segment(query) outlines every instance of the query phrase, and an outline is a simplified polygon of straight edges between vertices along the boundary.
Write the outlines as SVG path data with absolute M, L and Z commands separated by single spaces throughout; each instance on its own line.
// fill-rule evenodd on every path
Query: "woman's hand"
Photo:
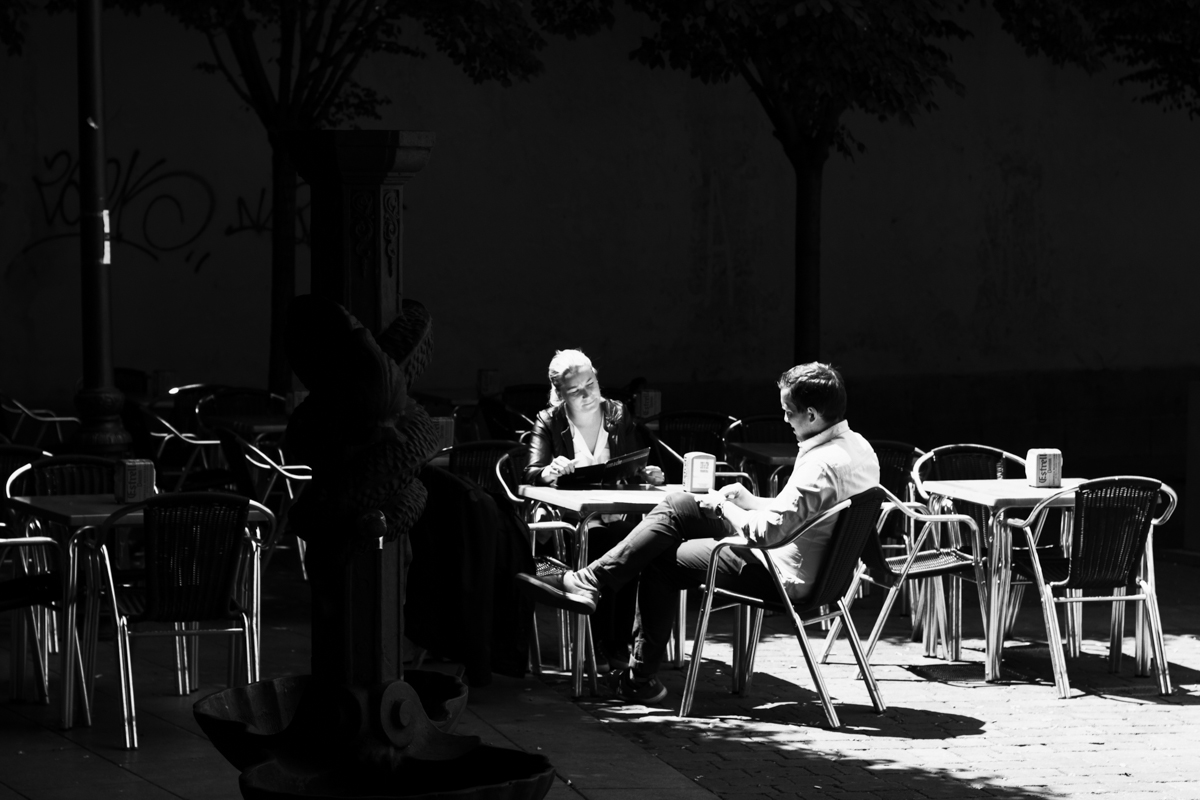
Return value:
M 575 469 L 575 465 L 573 461 L 563 456 L 556 456 L 547 467 L 543 468 L 542 475 L 543 479 L 548 483 L 554 483 L 560 475 L 573 473 Z
M 653 465 L 647 465 L 642 469 L 648 484 L 657 486 L 664 485 L 666 481 L 665 475 L 660 467 Z

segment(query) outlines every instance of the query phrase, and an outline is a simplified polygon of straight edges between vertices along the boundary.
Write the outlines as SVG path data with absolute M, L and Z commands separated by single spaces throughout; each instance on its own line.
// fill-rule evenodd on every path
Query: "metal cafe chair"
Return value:
M 907 502 L 916 502 L 917 492 L 912 477 L 912 468 L 924 451 L 909 443 L 892 440 L 873 439 L 869 441 L 880 463 L 880 484 L 897 498 Z M 906 515 L 888 515 L 886 525 L 880 532 L 880 538 L 885 552 L 895 554 L 908 552 L 912 547 L 916 537 L 915 523 Z M 903 611 L 911 611 L 913 641 L 924 630 L 922 610 L 921 595 L 916 586 L 909 584 L 901 598 Z
M 220 442 L 214 437 L 206 438 L 181 430 L 160 415 L 137 403 L 127 402 L 122 412 L 122 420 L 133 439 L 133 455 L 154 461 L 156 471 L 156 482 L 163 486 L 170 486 L 170 491 L 185 491 L 229 487 L 232 480 L 227 471 L 216 466 Z
M 750 443 L 795 444 L 795 435 L 788 424 L 782 420 L 782 416 L 777 413 L 768 415 L 754 415 L 733 421 L 722 434 L 722 452 L 728 456 L 729 452 L 726 446 L 729 442 Z M 732 466 L 742 471 L 749 473 L 755 494 L 762 495 L 762 483 L 759 479 L 769 466 L 755 467 L 744 458 Z M 789 464 L 775 467 L 767 476 L 767 491 L 770 496 L 777 495 L 780 479 L 793 468 Z
M 737 420 L 730 415 L 707 411 L 678 411 L 674 412 L 664 412 L 643 421 L 643 431 L 649 436 L 654 457 L 652 463 L 656 462 L 664 471 L 668 483 L 680 483 L 682 479 L 682 470 L 685 453 L 695 451 L 709 453 L 716 457 L 717 478 L 740 478 L 751 484 L 753 480 L 747 472 L 733 470 L 726 461 L 723 437 L 729 426 Z
M 861 553 L 874 534 L 888 495 L 881 487 L 873 487 L 836 505 L 777 543 L 766 545 L 750 543 L 741 537 L 729 537 L 719 541 L 710 558 L 692 657 L 688 669 L 679 716 L 688 716 L 691 710 L 709 619 L 715 599 L 720 598 L 723 608 L 737 608 L 733 661 L 733 690 L 742 697 L 749 691 L 757 646 L 765 610 L 787 615 L 791 621 L 830 726 L 838 729 L 840 723 L 805 629 L 806 625 L 828 620 L 843 620 L 849 641 L 875 710 L 881 714 L 886 709 L 845 601 L 847 590 L 854 577 Z M 790 544 L 815 527 L 836 518 L 829 547 L 810 596 L 795 602 L 787 595 L 777 567 L 771 558 L 764 559 L 774 584 L 775 596 L 770 598 L 744 595 L 719 588 L 716 572 L 720 550 L 732 546 L 767 551 Z M 747 620 L 744 612 L 753 609 Z
M 982 586 L 986 585 L 984 572 L 983 547 L 980 528 L 971 517 L 963 514 L 932 514 L 921 504 L 900 499 L 884 488 L 887 504 L 875 532 L 864 546 L 860 564 L 845 596 L 847 610 L 852 606 L 862 581 L 889 588 L 867 643 L 864 654 L 869 661 L 894 603 L 909 579 L 938 578 L 945 575 L 970 575 L 980 589 L 980 613 L 987 618 Z M 913 525 L 922 526 L 905 555 L 887 556 L 879 535 L 896 509 Z M 961 524 L 970 529 L 972 546 L 969 550 L 940 546 L 924 547 L 938 524 Z M 821 663 L 826 663 L 840 628 L 841 620 L 832 623 L 821 654 Z M 950 633 L 942 638 L 961 638 L 961 619 L 951 606 Z
M 930 497 L 923 483 L 929 480 L 994 479 L 1024 477 L 1025 459 L 992 446 L 968 443 L 936 446 L 917 458 L 910 472 L 917 500 L 930 504 Z M 950 616 L 961 618 L 961 582 L 964 576 L 951 575 L 949 585 L 949 598 L 944 596 L 940 581 L 935 583 L 933 596 L 934 610 L 925 614 L 926 619 L 934 612 L 940 630 L 953 634 L 953 629 L 947 629 L 942 608 L 951 607 Z M 937 507 L 929 506 L 931 513 L 961 513 L 970 516 L 980 531 L 988 532 L 991 512 L 984 505 L 963 501 L 947 501 Z M 952 636 L 944 641 L 947 659 L 955 661 L 961 659 L 961 639 Z M 958 525 L 947 525 L 951 546 L 961 549 L 970 546 L 960 539 Z M 1021 598 L 1021 589 L 1017 587 L 1013 594 L 1005 630 L 1010 628 Z M 925 656 L 937 657 L 937 637 L 926 636 Z
M 107 517 L 87 548 L 92 585 L 102 586 L 116 626 L 115 638 L 127 750 L 138 747 L 130 639 L 135 636 L 170 636 L 176 639 L 176 657 L 186 665 L 189 654 L 186 640 L 201 635 L 241 635 L 247 682 L 258 681 L 258 639 L 254 626 L 256 594 L 247 584 L 253 551 L 261 544 L 247 526 L 250 508 L 262 513 L 272 528 L 275 519 L 268 509 L 248 498 L 216 491 L 158 495 L 144 502 L 128 505 Z M 145 548 L 144 570 L 138 574 L 115 571 L 110 554 L 113 531 L 133 511 L 142 511 Z M 101 600 L 96 593 L 90 593 L 85 614 L 85 633 L 95 644 Z M 184 696 L 192 690 L 188 680 L 191 670 L 185 667 L 177 672 L 179 694 Z M 236 671 L 231 649 L 228 683 L 233 686 Z M 89 685 L 95 665 L 88 664 Z
M 259 417 L 277 421 L 281 427 L 287 416 L 287 398 L 261 389 L 229 387 L 220 387 L 196 399 L 194 415 L 198 425 L 198 433 L 211 438 L 219 427 L 231 427 L 246 438 L 257 442 L 273 434 L 254 433 L 251 429 L 242 429 L 243 423 L 238 417 Z
M 286 530 L 289 512 L 306 484 L 312 479 L 311 466 L 300 464 L 287 464 L 282 448 L 278 445 L 261 447 L 246 440 L 228 428 L 219 428 L 216 433 L 229 470 L 239 493 L 273 509 L 276 515 L 275 535 L 263 544 L 262 569 L 266 568 Z M 297 537 L 296 542 L 302 573 L 306 581 L 308 576 L 305 561 L 306 549 L 304 540 Z M 274 450 L 275 458 L 266 451 Z
M 495 465 L 496 479 L 530 531 L 530 545 L 535 556 L 540 533 L 546 532 L 550 535 L 556 558 L 561 562 L 566 559 L 564 534 L 573 537 L 576 532 L 575 526 L 562 520 L 556 511 L 547 509 L 547 518 L 539 517 L 539 507 L 516 493 L 529 455 L 526 446 L 519 446 L 502 453 Z M 560 667 L 565 670 L 570 668 L 570 628 L 567 613 L 559 608 L 557 614 Z M 534 673 L 541 674 L 540 640 L 537 629 L 535 615 L 531 646 L 531 661 Z
M 112 459 L 86 455 L 62 455 L 37 459 L 14 470 L 5 483 L 5 497 L 22 496 L 53 496 L 79 494 L 114 494 L 116 462 Z M 32 615 L 31 628 L 35 646 L 40 651 L 42 660 L 46 661 L 51 653 L 57 651 L 58 624 L 54 612 Z M 35 572 L 54 571 L 46 548 L 37 547 L 26 554 L 32 565 L 28 568 Z M 75 589 L 74 575 L 59 577 L 65 588 L 60 595 L 64 602 L 72 602 Z M 43 531 L 41 521 L 31 520 L 22 532 L 25 537 L 40 538 Z M 48 537 L 61 550 L 63 538 L 73 537 L 67 547 L 74 547 L 77 535 L 62 531 Z M 49 612 L 61 610 L 62 604 L 39 604 Z M 85 720 L 90 720 L 90 707 L 85 698 L 84 711 Z M 25 635 L 18 632 L 18 646 L 22 647 Z M 23 629 L 29 621 L 24 617 L 17 622 Z M 86 661 L 88 652 L 82 651 L 81 658 Z
M 81 423 L 78 418 L 59 414 L 49 409 L 33 409 L 28 407 L 9 395 L 0 393 L 0 412 L 17 417 L 6 434 L 7 438 L 14 443 L 22 442 L 19 437 L 22 427 L 27 425 L 31 428 L 37 426 L 30 445 L 40 446 L 47 430 L 53 428 L 59 445 L 66 441 L 63 429 L 64 425 L 77 426 Z
M 38 610 L 62 611 L 66 602 L 71 602 L 72 583 L 68 582 L 61 562 L 61 548 L 58 540 L 49 536 L 18 536 L 0 538 L 0 612 L 19 612 L 13 621 L 9 671 L 12 699 L 21 697 L 25 682 L 25 669 L 28 659 L 27 646 L 31 633 L 34 640 L 33 657 L 37 700 L 49 703 L 49 649 L 47 641 L 47 616 Z M 78 632 L 73 630 L 72 635 L 76 636 L 75 661 L 70 667 L 79 671 L 81 686 L 83 673 L 83 654 L 78 645 Z M 85 698 L 83 710 L 84 724 L 91 724 L 91 703 Z
M 1146 625 L 1161 696 L 1172 692 L 1155 587 L 1152 540 L 1154 529 L 1168 521 L 1178 501 L 1174 490 L 1157 480 L 1138 476 L 1115 476 L 1085 481 L 1072 489 L 1065 489 L 1041 501 L 1025 519 L 1008 519 L 1007 525 L 1023 530 L 1028 548 L 1013 553 L 1013 570 L 1033 582 L 1039 592 L 1058 697 L 1068 698 L 1070 689 L 1056 605 L 1110 602 L 1112 607 L 1109 655 L 1109 672 L 1119 672 L 1123 636 L 1125 603 L 1139 603 L 1138 633 Z M 1074 491 L 1074 512 L 1068 541 L 1062 553 L 1039 547 L 1037 543 L 1050 504 L 1057 497 Z M 1165 501 L 1165 509 L 1155 517 L 1156 509 Z M 1139 675 L 1149 672 L 1139 662 Z

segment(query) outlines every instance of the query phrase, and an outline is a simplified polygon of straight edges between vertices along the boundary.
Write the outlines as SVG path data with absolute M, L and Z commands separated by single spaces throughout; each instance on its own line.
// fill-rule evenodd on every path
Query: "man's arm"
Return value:
M 750 511 L 768 508 L 771 504 L 772 498 L 758 497 L 743 485 L 739 483 L 733 483 L 716 490 L 720 494 L 730 503 L 740 509 Z
M 829 473 L 819 464 L 799 466 L 782 493 L 774 498 L 758 498 L 746 492 L 750 500 L 740 499 L 754 508 L 744 508 L 731 501 L 721 492 L 715 491 L 697 499 L 699 504 L 715 515 L 721 516 L 733 527 L 735 532 L 754 542 L 769 544 L 779 541 L 836 502 L 836 489 Z

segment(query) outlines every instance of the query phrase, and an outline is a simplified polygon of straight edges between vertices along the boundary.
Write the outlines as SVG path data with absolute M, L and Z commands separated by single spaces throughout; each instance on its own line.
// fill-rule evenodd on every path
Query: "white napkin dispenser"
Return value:
M 1029 486 L 1039 488 L 1060 488 L 1062 475 L 1062 455 L 1060 450 L 1051 448 L 1035 448 L 1028 451 L 1026 458 L 1026 476 Z
M 689 492 L 705 494 L 715 488 L 715 468 L 716 460 L 714 455 L 701 452 L 689 452 L 683 455 L 683 482 L 684 490 Z
M 147 459 L 123 459 L 116 463 L 115 498 L 118 503 L 131 503 L 142 502 L 155 494 L 155 472 L 154 463 Z

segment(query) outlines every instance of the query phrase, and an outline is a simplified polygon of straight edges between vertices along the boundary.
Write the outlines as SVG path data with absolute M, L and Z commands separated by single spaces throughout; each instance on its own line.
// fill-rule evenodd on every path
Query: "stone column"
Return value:
M 434 132 L 378 130 L 359 131 L 299 131 L 287 136 L 292 156 L 299 174 L 311 185 L 311 292 L 343 305 L 369 330 L 380 332 L 400 313 L 403 290 L 403 185 L 426 165 L 435 140 Z
M 403 291 L 402 233 L 403 185 L 426 165 L 435 140 L 433 132 L 380 131 L 306 131 L 290 133 L 286 140 L 298 172 L 310 184 L 312 293 L 342 305 L 370 331 L 379 333 L 400 315 Z M 313 677 L 327 683 L 371 687 L 402 677 L 401 623 L 397 608 L 407 567 L 400 542 L 391 541 L 375 549 L 309 566 L 313 582 Z M 382 519 L 361 520 L 359 525 L 383 525 Z M 321 559 L 321 547 L 313 546 L 308 553 Z

